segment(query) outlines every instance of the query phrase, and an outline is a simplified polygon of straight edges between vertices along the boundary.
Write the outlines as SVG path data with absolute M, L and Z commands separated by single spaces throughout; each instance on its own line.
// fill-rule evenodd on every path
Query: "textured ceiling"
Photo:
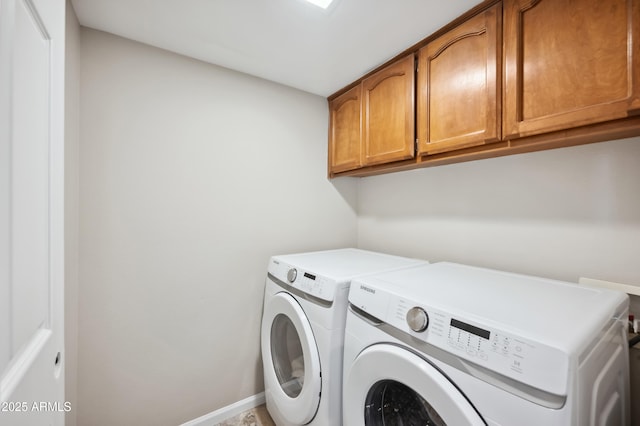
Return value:
M 301 0 L 71 0 L 81 25 L 117 35 L 326 97 L 345 86 L 432 33 L 480 2 L 476 0 L 335 0 L 328 12 Z

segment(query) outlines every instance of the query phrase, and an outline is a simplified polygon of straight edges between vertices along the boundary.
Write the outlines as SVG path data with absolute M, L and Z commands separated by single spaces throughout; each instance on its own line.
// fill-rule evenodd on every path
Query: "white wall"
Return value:
M 386 251 L 438 261 L 447 260 L 572 281 L 576 281 L 580 276 L 640 285 L 640 142 L 640 138 L 628 139 L 397 173 L 360 179 L 358 189 L 358 239 L 360 248 Z
M 76 426 L 77 398 L 77 349 L 78 315 L 79 229 L 79 149 L 80 132 L 79 113 L 80 81 L 79 77 L 80 59 L 80 28 L 77 18 L 69 0 L 67 0 L 66 19 L 65 80 L 65 354 L 64 358 L 65 376 L 65 399 L 71 403 L 72 410 L 64 415 L 66 426 Z
M 81 29 L 80 266 L 79 316 L 78 425 L 175 425 L 263 391 L 259 349 L 259 336 L 264 280 L 268 258 L 273 254 L 356 245 L 355 180 L 326 180 L 327 107 L 324 99 L 100 32 Z

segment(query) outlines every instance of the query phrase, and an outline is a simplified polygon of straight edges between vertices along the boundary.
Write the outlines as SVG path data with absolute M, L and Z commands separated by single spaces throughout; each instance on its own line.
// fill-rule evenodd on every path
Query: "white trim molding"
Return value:
M 182 424 L 181 426 L 213 426 L 218 424 L 243 412 L 254 408 L 265 403 L 265 395 L 263 391 L 261 393 L 254 395 L 219 409 L 195 419 Z
M 640 296 L 640 286 L 636 285 L 632 285 L 612 282 L 594 279 L 582 277 L 579 278 L 579 284 L 584 285 L 589 285 L 604 288 L 613 289 L 628 293 L 629 295 Z

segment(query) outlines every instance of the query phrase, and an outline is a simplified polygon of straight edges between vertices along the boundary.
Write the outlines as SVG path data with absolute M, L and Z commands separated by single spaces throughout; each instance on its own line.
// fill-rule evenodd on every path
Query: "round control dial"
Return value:
M 412 307 L 407 313 L 406 317 L 407 323 L 412 330 L 416 332 L 422 332 L 426 330 L 428 326 L 429 322 L 429 318 L 427 312 L 423 308 L 419 307 Z
M 296 280 L 297 276 L 297 270 L 294 268 L 293 268 L 289 270 L 287 274 L 287 278 L 290 283 L 292 283 Z

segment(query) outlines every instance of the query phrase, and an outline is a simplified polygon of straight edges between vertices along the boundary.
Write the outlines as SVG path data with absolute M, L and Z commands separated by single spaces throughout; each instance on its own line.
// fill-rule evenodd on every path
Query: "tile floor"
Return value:
M 252 409 L 244 412 L 232 418 L 226 420 L 218 424 L 217 426 L 275 426 L 275 424 L 268 413 L 265 405 L 264 404 Z

